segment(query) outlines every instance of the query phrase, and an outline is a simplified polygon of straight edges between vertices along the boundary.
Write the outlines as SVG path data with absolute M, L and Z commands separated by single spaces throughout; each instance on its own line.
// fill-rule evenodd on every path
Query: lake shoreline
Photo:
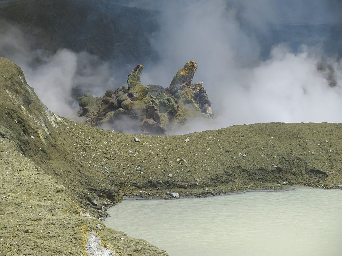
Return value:
M 155 197 L 147 198 L 136 196 L 123 196 L 122 201 L 141 200 L 180 200 L 185 199 L 204 198 L 234 195 L 242 194 L 252 192 L 285 192 L 303 188 L 324 189 L 342 189 L 337 187 L 335 188 L 319 188 L 303 186 L 281 186 L 283 187 L 279 187 L 276 189 L 271 189 L 263 188 L 246 190 L 242 190 L 234 192 L 230 192 L 225 194 L 214 194 L 202 196 L 199 196 L 193 195 L 176 198 L 172 197 L 168 198 L 161 198 Z

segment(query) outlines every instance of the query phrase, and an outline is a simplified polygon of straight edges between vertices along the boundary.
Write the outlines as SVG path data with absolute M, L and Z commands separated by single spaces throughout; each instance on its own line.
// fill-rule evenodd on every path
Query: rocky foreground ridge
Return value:
M 121 201 L 124 196 L 151 198 L 173 198 L 189 196 L 209 196 L 256 189 L 282 189 L 291 186 L 307 186 L 323 188 L 342 188 L 342 125 L 325 123 L 293 124 L 276 123 L 235 126 L 223 129 L 179 136 L 155 136 L 123 134 L 99 129 L 62 118 L 49 111 L 39 100 L 31 87 L 27 85 L 24 75 L 19 67 L 9 60 L 0 58 L 0 241 L 0 255 L 96 255 L 101 252 L 105 255 L 167 255 L 166 253 L 142 240 L 133 239 L 118 231 L 105 227 L 99 219 L 105 215 L 105 211 L 108 207 Z
M 171 129 L 185 123 L 188 119 L 199 118 L 211 118 L 213 115 L 211 108 L 211 103 L 205 90 L 201 83 L 191 83 L 197 69 L 197 63 L 193 61 L 189 61 L 177 73 L 167 88 L 157 85 L 151 85 L 145 86 L 141 84 L 140 75 L 143 69 L 143 65 L 138 65 L 128 76 L 127 83 L 114 91 L 109 89 L 103 97 L 94 97 L 88 94 L 78 98 L 80 107 L 79 116 L 86 116 L 86 122 L 96 126 L 106 124 L 113 128 L 117 131 L 122 132 L 127 129 L 146 134 L 164 134 Z M 125 122 L 125 120 L 129 119 L 136 122 Z M 125 123 L 123 128 L 123 122 Z

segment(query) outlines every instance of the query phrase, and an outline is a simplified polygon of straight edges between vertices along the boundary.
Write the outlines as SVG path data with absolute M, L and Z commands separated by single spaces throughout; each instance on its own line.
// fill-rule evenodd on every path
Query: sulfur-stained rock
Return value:
M 129 90 L 137 85 L 141 84 L 140 77 L 141 72 L 143 69 L 143 65 L 139 64 L 141 65 L 137 65 L 134 69 L 128 76 L 127 82 L 128 88 Z
M 90 102 L 94 100 L 94 97 L 93 96 L 89 94 L 86 94 L 78 98 L 79 105 L 84 108 L 85 107 L 87 107 L 88 106 Z
M 201 83 L 192 84 L 193 77 L 197 68 L 197 62 L 191 61 L 185 64 L 183 68 L 179 70 L 171 82 L 170 86 L 166 88 L 158 85 L 151 85 L 145 86 L 141 84 L 140 75 L 143 69 L 143 65 L 137 65 L 128 76 L 127 83 L 114 91 L 108 90 L 102 98 L 95 98 L 87 94 L 78 98 L 80 107 L 79 116 L 85 116 L 90 124 L 97 126 L 104 124 L 108 124 L 122 132 L 126 132 L 125 123 L 118 125 L 121 122 L 128 122 L 129 118 L 135 120 L 134 124 L 137 124 L 134 130 L 138 132 L 149 134 L 164 134 L 172 127 L 183 124 L 188 120 L 195 117 L 212 117 L 211 103 L 205 90 Z
M 191 83 L 194 75 L 196 71 L 198 66 L 196 62 L 192 61 L 190 61 L 186 63 L 183 68 L 178 71 L 171 82 L 170 87 L 170 91 L 173 95 L 174 94 L 180 89 L 181 89 L 182 85 L 188 85 L 188 87 Z

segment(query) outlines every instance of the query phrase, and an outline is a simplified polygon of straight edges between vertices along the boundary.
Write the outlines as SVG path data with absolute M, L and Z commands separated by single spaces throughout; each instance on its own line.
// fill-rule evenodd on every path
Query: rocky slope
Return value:
M 0 255 L 94 255 L 94 251 L 105 251 L 109 255 L 166 255 L 166 253 L 152 246 L 145 241 L 131 238 L 122 233 L 105 227 L 98 218 L 105 216 L 106 208 L 118 202 L 124 197 L 165 198 L 192 196 L 208 196 L 255 189 L 280 189 L 290 186 L 307 186 L 323 188 L 340 188 L 342 184 L 342 125 L 325 123 L 317 124 L 289 124 L 277 123 L 234 126 L 223 129 L 179 136 L 164 136 L 132 135 L 103 130 L 68 120 L 58 116 L 46 109 L 39 100 L 31 87 L 26 84 L 22 71 L 11 61 L 0 58 L 0 238 Z
M 104 177 L 92 180 L 93 185 L 89 186 L 83 182 L 72 177 L 87 175 L 87 169 L 82 169 L 79 163 L 73 164 L 73 156 L 67 156 L 70 152 L 63 149 L 64 142 L 59 132 L 65 132 L 74 125 L 50 112 L 41 103 L 32 89 L 27 85 L 22 71 L 12 62 L 6 59 L 0 58 L 0 89 L 1 93 L 0 114 L 0 210 L 0 255 L 166 255 L 166 253 L 150 245 L 145 241 L 131 238 L 120 232 L 115 231 L 104 226 L 101 221 L 93 217 L 99 215 L 95 206 L 94 211 L 88 212 L 85 202 L 90 198 L 103 195 L 100 182 Z M 115 185 L 111 188 L 106 184 L 108 203 L 119 202 L 121 195 Z M 76 187 L 84 185 L 89 188 L 80 190 Z M 97 205 L 93 199 L 90 204 Z M 95 254 L 101 252 L 107 254 Z

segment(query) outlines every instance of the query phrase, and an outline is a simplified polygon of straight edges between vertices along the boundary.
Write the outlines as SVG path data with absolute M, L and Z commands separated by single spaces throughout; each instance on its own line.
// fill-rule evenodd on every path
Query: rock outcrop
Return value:
M 200 117 L 209 118 L 213 116 L 211 108 L 211 103 L 205 90 L 201 83 L 192 84 L 192 80 L 197 68 L 197 62 L 191 61 L 185 64 L 183 68 L 178 71 L 171 82 L 170 86 L 166 88 L 158 85 L 151 85 L 145 86 L 141 84 L 140 75 L 143 69 L 143 65 L 138 65 L 128 76 L 127 83 L 114 91 L 109 89 L 103 97 L 94 97 L 88 94 L 78 98 L 80 108 L 79 115 L 86 117 L 87 122 L 95 126 L 106 124 L 110 124 L 113 129 L 123 132 L 126 128 L 122 126 L 122 120 L 135 120 L 133 130 L 148 134 L 163 134 L 172 128 L 183 123 L 192 118 Z

